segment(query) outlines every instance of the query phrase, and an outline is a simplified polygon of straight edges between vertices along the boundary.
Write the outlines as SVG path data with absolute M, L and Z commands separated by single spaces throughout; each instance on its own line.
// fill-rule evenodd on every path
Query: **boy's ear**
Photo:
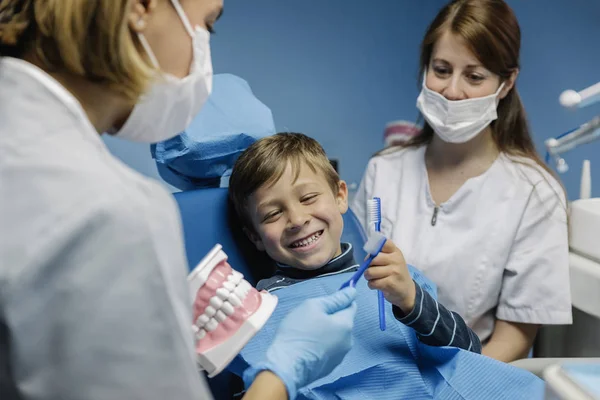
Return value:
M 339 210 L 341 214 L 345 214 L 347 212 L 348 208 L 348 188 L 346 183 L 344 180 L 340 180 L 338 184 L 338 192 L 336 196 L 338 207 Z
M 265 251 L 265 248 L 263 243 L 259 236 L 254 232 L 246 227 L 244 227 L 243 230 L 244 232 L 248 238 L 255 246 L 259 251 Z

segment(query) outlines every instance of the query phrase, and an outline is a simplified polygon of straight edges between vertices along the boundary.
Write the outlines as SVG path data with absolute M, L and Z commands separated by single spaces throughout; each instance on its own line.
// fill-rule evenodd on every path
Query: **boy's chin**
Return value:
M 301 262 L 297 262 L 293 263 L 293 267 L 297 269 L 310 271 L 311 270 L 315 270 L 323 267 L 329 263 L 333 257 L 329 257 L 328 255 L 323 255 L 325 256 L 315 258 L 314 260 L 306 260 L 308 261 L 303 263 Z
M 318 269 L 322 267 L 328 263 L 323 263 L 325 264 L 315 265 L 297 265 L 293 266 L 293 268 L 309 271 Z
M 328 248 L 323 248 L 318 251 L 311 254 L 303 254 L 297 255 L 292 252 L 287 252 L 287 254 L 280 253 L 278 258 L 274 254 L 270 257 L 280 264 L 282 264 L 292 268 L 309 271 L 321 268 L 328 264 L 331 260 L 337 256 L 339 250 Z

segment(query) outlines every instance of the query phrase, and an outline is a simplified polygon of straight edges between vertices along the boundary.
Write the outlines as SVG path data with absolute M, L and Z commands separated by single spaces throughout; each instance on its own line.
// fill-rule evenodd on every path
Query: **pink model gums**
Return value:
M 255 334 L 261 329 L 272 313 L 277 303 L 277 298 L 266 292 L 259 292 L 244 279 L 242 274 L 234 270 L 227 262 L 227 256 L 222 250 L 220 245 L 216 245 L 191 273 L 188 278 L 193 299 L 193 323 L 192 328 L 196 338 L 196 350 L 199 364 L 211 377 L 221 372 Z

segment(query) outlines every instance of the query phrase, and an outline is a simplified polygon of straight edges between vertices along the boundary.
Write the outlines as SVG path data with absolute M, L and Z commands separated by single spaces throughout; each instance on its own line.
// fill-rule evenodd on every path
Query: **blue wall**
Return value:
M 352 0 L 303 1 L 261 0 L 226 0 L 224 17 L 216 26 L 217 33 L 212 40 L 215 73 L 233 73 L 247 80 L 258 98 L 272 109 L 277 129 L 307 133 L 320 141 L 331 158 L 339 159 L 341 176 L 350 183 L 359 182 L 370 155 L 381 148 L 384 125 L 391 120 L 402 119 L 414 120 L 417 114 L 415 103 L 418 92 L 418 47 L 426 26 L 445 2 L 441 0 L 413 1 L 383 0 L 368 2 Z M 600 80 L 600 52 L 595 50 L 600 33 L 600 3 L 595 0 L 545 0 L 542 17 L 540 2 L 508 1 L 517 13 L 523 32 L 522 71 L 518 85 L 530 119 L 538 148 L 543 150 L 543 141 L 586 121 L 600 111 L 600 105 L 581 111 L 569 111 L 559 106 L 558 97 L 565 88 L 579 90 Z M 600 143 L 583 147 L 565 155 L 572 169 L 561 176 L 572 199 L 578 197 L 580 165 L 584 158 L 592 158 L 592 177 L 600 186 L 600 157 L 596 163 L 592 154 L 599 154 Z M 110 148 L 125 161 L 147 175 L 158 176 L 147 146 L 132 144 L 109 138 L 107 142 Z M 594 186 L 593 194 L 600 197 L 600 190 Z

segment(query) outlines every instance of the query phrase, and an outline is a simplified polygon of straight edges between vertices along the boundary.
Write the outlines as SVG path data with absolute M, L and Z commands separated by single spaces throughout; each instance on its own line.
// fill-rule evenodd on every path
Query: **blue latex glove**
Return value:
M 290 312 L 281 322 L 274 340 L 267 352 L 265 360 L 247 369 L 243 377 L 246 387 L 250 386 L 258 373 L 264 370 L 269 370 L 276 374 L 284 383 L 288 392 L 289 399 L 293 400 L 296 396 L 297 390 L 329 374 L 343 359 L 352 346 L 352 332 L 357 306 L 355 301 L 356 289 L 348 287 L 331 295 L 307 300 Z

